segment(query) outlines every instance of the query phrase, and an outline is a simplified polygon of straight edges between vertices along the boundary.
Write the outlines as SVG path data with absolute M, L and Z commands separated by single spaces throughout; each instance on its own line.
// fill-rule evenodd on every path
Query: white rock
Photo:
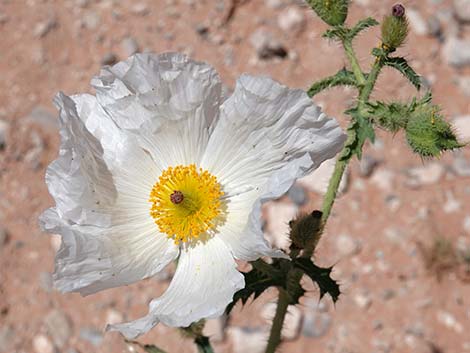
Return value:
M 454 6 L 455 12 L 458 18 L 462 21 L 470 21 L 470 0 L 454 0 Z
M 470 115 L 464 115 L 466 116 L 461 116 L 454 119 L 452 123 L 455 130 L 459 139 L 463 142 L 470 142 Z
M 90 30 L 94 30 L 98 28 L 100 26 L 101 22 L 101 18 L 99 14 L 98 13 L 94 11 L 90 11 L 85 14 L 82 19 L 82 23 L 85 28 Z
M 446 62 L 450 65 L 458 67 L 470 65 L 470 41 L 462 39 L 455 37 L 450 37 L 445 43 L 442 49 L 442 54 Z
M 283 47 L 282 43 L 269 32 L 262 28 L 260 28 L 253 33 L 250 37 L 250 43 L 256 51 L 258 58 L 265 60 L 266 59 L 270 59 L 276 57 L 285 58 L 288 54 L 287 50 Z
M 411 29 L 415 34 L 420 35 L 424 35 L 428 34 L 428 26 L 425 20 L 420 13 L 420 12 L 414 9 L 407 9 L 406 11 L 406 15 L 409 21 L 409 22 Z
M 369 295 L 365 294 L 358 294 L 354 296 L 354 301 L 358 307 L 364 310 L 367 310 L 370 306 L 372 304 L 372 300 Z
M 122 49 L 126 56 L 130 56 L 138 52 L 139 50 L 139 46 L 135 38 L 131 37 L 127 37 L 122 40 L 121 45 Z
M 307 310 L 305 313 L 303 322 L 302 327 L 302 334 L 307 337 L 319 338 L 327 334 L 332 324 L 332 318 L 328 313 L 317 310 Z
M 461 203 L 455 198 L 454 194 L 450 191 L 446 192 L 446 201 L 443 207 L 444 212 L 448 214 L 458 212 L 461 208 Z
M 203 332 L 204 335 L 210 338 L 211 342 L 222 342 L 225 338 L 225 330 L 227 321 L 227 317 L 226 316 L 222 316 L 220 317 L 206 320 Z
M 360 242 L 356 240 L 350 236 L 345 234 L 341 234 L 343 235 L 339 235 L 336 239 L 336 248 L 339 254 L 343 257 L 351 256 L 356 255 L 360 252 L 361 248 Z
M 371 183 L 383 191 L 388 192 L 392 191 L 394 187 L 394 181 L 395 175 L 392 171 L 385 169 L 378 169 L 372 176 L 370 179 Z
M 329 181 L 333 173 L 336 161 L 334 159 L 330 159 L 321 164 L 319 168 L 318 168 L 310 174 L 298 180 L 298 183 L 307 189 L 316 193 L 324 195 L 326 192 L 328 187 Z M 346 171 L 343 176 L 339 189 L 340 194 L 346 191 L 348 184 L 348 172 Z
M 443 176 L 445 172 L 444 168 L 440 163 L 436 162 L 432 162 L 425 165 L 421 167 L 417 167 L 409 169 L 408 172 L 409 179 L 407 181 L 407 185 L 414 187 L 429 185 L 435 184 L 440 181 Z
M 106 313 L 106 324 L 110 324 L 111 325 L 121 323 L 124 321 L 123 314 L 115 309 L 108 309 Z
M 49 338 L 44 335 L 40 334 L 42 335 L 38 335 L 33 338 L 33 348 L 36 353 L 54 353 L 54 348 L 52 343 L 49 339 Z
M 47 314 L 44 320 L 46 326 L 48 330 L 48 334 L 52 337 L 55 345 L 60 348 L 64 347 L 72 334 L 72 329 L 70 320 L 66 314 L 61 311 L 57 310 L 53 310 Z
M 450 313 L 445 311 L 439 311 L 437 314 L 437 320 L 448 328 L 453 330 L 458 333 L 462 333 L 464 329 L 463 328 L 462 324 L 458 322 L 454 316 Z
M 452 166 L 453 170 L 458 176 L 465 177 L 470 177 L 470 158 L 468 161 L 463 154 L 457 154 L 454 159 Z
M 397 228 L 391 227 L 392 228 L 387 228 L 384 230 L 384 234 L 387 239 L 392 243 L 397 244 L 404 244 L 404 239 L 405 241 L 406 235 L 401 230 Z
M 38 23 L 35 27 L 33 33 L 35 37 L 37 37 L 41 38 L 46 36 L 51 30 L 55 29 L 58 25 L 58 23 L 55 17 L 52 17 L 43 22 Z
M 283 31 L 290 32 L 299 32 L 304 29 L 305 25 L 305 18 L 303 12 L 297 7 L 290 7 L 283 11 L 278 17 L 278 22 L 277 20 L 278 25 Z
M 293 340 L 298 336 L 301 325 L 303 315 L 300 309 L 295 306 L 291 305 L 288 308 L 281 334 L 283 339 L 288 340 Z M 261 314 L 270 326 L 274 317 L 277 305 L 276 303 L 269 303 L 264 306 Z
M 146 3 L 137 3 L 131 7 L 131 12 L 137 15 L 142 16 L 148 15 L 150 11 Z
M 228 330 L 228 335 L 232 341 L 233 353 L 263 353 L 265 350 L 267 342 L 269 335 L 269 331 L 259 328 L 250 328 L 230 327 Z
M 465 76 L 461 77 L 458 77 L 457 80 L 458 85 L 460 89 L 465 96 L 470 97 L 470 76 Z
M 463 228 L 466 232 L 470 234 L 470 216 L 466 216 L 463 222 Z
M 268 7 L 275 9 L 277 9 L 283 6 L 283 1 L 281 0 L 265 0 L 265 5 Z
M 266 231 L 268 238 L 275 247 L 285 249 L 290 245 L 289 234 L 290 229 L 289 225 L 289 221 L 296 217 L 298 212 L 298 207 L 292 203 L 278 202 L 271 201 L 265 204 L 267 222 Z

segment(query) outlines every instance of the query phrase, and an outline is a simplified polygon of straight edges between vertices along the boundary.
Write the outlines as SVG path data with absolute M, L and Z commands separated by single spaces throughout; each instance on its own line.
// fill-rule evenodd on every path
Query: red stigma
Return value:
M 176 190 L 170 195 L 170 199 L 173 204 L 179 204 L 184 201 L 184 196 L 182 192 L 180 191 L 176 191 Z

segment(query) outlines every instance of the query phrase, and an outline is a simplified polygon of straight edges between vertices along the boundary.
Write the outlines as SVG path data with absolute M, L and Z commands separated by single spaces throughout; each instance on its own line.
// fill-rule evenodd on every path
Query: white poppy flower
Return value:
M 272 249 L 263 237 L 261 226 L 261 204 L 285 193 L 296 179 L 316 168 L 325 160 L 333 157 L 342 147 L 345 137 L 336 121 L 325 116 L 303 91 L 289 89 L 269 79 L 244 75 L 238 80 L 233 95 L 224 100 L 218 75 L 210 66 L 192 61 L 180 54 L 138 54 L 111 67 L 106 67 L 91 81 L 97 95 L 82 94 L 69 97 L 59 92 L 54 102 L 60 111 L 61 145 L 58 159 L 52 162 L 46 173 L 46 183 L 57 205 L 40 216 L 44 230 L 62 235 L 62 245 L 57 254 L 54 281 L 58 290 L 86 295 L 109 288 L 128 284 L 154 275 L 174 260 L 179 259 L 176 272 L 166 292 L 151 302 L 148 315 L 130 323 L 111 325 L 110 329 L 119 331 L 129 338 L 134 338 L 148 331 L 159 322 L 172 326 L 189 326 L 192 322 L 221 315 L 236 291 L 244 287 L 244 277 L 237 270 L 235 259 L 254 260 L 262 256 L 281 257 L 286 255 L 282 251 Z

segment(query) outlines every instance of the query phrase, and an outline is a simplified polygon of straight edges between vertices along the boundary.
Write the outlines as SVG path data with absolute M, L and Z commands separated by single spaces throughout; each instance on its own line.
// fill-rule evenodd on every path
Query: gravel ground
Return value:
M 53 257 L 61 239 L 44 235 L 38 227 L 37 216 L 53 203 L 44 184 L 45 167 L 57 155 L 58 143 L 57 115 L 50 102 L 59 89 L 68 94 L 90 91 L 89 80 L 101 67 L 140 51 L 179 51 L 216 66 L 228 91 L 242 72 L 269 75 L 292 87 L 306 88 L 314 81 L 339 70 L 346 62 L 338 45 L 320 38 L 325 27 L 301 1 L 287 0 L 204 1 L 182 0 L 135 1 L 127 0 L 0 0 L 0 352 L 70 353 L 115 352 L 135 352 L 136 347 L 128 346 L 119 334 L 102 332 L 106 323 L 135 318 L 147 312 L 147 302 L 167 287 L 172 270 L 128 287 L 114 289 L 84 298 L 76 294 L 58 294 L 52 287 Z M 366 146 L 364 160 L 352 163 L 325 235 L 317 251 L 316 260 L 321 265 L 335 265 L 334 276 L 341 282 L 344 295 L 335 306 L 326 298 L 319 302 L 316 288 L 297 308 L 292 308 L 284 334 L 287 340 L 281 352 L 417 352 L 470 353 L 470 288 L 469 263 L 457 255 L 470 252 L 470 149 L 448 154 L 435 161 L 422 160 L 410 152 L 401 133 L 394 137 L 379 131 L 376 144 Z M 470 142 L 470 0 L 410 0 L 405 2 L 412 27 L 407 45 L 398 52 L 408 58 L 420 74 L 449 119 L 454 121 L 460 135 Z M 217 352 L 262 352 L 276 293 L 274 289 L 243 308 L 237 305 L 230 320 L 212 320 L 207 326 Z M 300 182 L 287 196 L 265 206 L 266 236 L 281 247 L 286 245 L 286 223 L 293 214 L 319 207 L 331 167 L 331 162 L 315 175 Z M 171 352 L 194 352 L 192 344 L 173 329 L 160 325 L 139 340 L 144 343 L 154 343 Z M 416 93 L 397 73 L 385 69 L 374 97 L 408 99 Z M 344 127 L 348 123 L 342 113 L 355 95 L 351 89 L 334 89 L 315 98 L 329 115 L 336 116 Z M 367 15 L 381 18 L 394 5 L 392 1 L 355 0 L 352 6 L 349 23 Z M 370 65 L 370 48 L 380 40 L 376 29 L 361 36 L 356 45 L 362 65 Z

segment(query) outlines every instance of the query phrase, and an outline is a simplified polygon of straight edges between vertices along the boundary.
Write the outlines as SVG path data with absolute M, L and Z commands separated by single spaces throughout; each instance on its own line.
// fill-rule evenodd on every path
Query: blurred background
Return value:
M 60 237 L 44 235 L 38 227 L 37 216 L 52 203 L 44 182 L 45 167 L 57 155 L 59 140 L 57 115 L 50 101 L 59 90 L 69 94 L 90 91 L 89 81 L 101 68 L 141 51 L 180 51 L 216 67 L 229 93 L 241 72 L 270 75 L 288 86 L 307 89 L 313 81 L 334 73 L 346 63 L 339 45 L 320 38 L 326 27 L 301 0 L 0 0 L 0 352 L 68 353 L 135 352 L 141 348 L 126 344 L 120 334 L 103 332 L 106 323 L 137 318 L 147 312 L 147 303 L 167 287 L 173 269 L 128 287 L 117 288 L 84 298 L 76 294 L 59 294 L 52 288 L 53 255 L 60 245 Z M 334 277 L 340 281 L 344 294 L 335 306 L 327 296 L 319 302 L 317 289 L 306 283 L 312 290 L 308 298 L 290 312 L 284 335 L 286 340 L 281 352 L 384 352 L 470 353 L 470 150 L 448 153 L 438 160 L 423 160 L 411 153 L 403 136 L 379 133 L 375 144 L 366 146 L 363 161 L 353 160 L 325 235 L 315 255 L 318 265 L 335 265 Z M 404 1 L 412 30 L 407 43 L 400 51 L 423 77 L 424 86 L 433 90 L 435 99 L 463 139 L 470 142 L 470 0 L 410 0 Z M 263 352 L 276 293 L 274 289 L 243 308 L 238 304 L 231 317 L 208 321 L 206 334 L 211 336 L 216 352 L 252 353 Z M 286 196 L 265 206 L 266 236 L 277 246 L 286 247 L 287 221 L 299 212 L 319 208 L 332 166 L 328 162 L 315 174 L 300 181 Z M 397 73 L 386 68 L 380 78 L 374 98 L 407 100 L 418 93 Z M 173 329 L 160 325 L 138 341 L 155 344 L 170 352 L 195 352 L 191 342 Z M 354 90 L 336 89 L 318 95 L 315 100 L 329 115 L 337 117 L 344 127 L 347 123 L 343 111 L 350 106 Z M 350 24 L 366 16 L 381 18 L 392 9 L 393 1 L 353 0 L 348 20 Z M 378 27 L 361 36 L 355 45 L 362 65 L 366 68 L 372 61 L 369 51 L 380 40 Z

